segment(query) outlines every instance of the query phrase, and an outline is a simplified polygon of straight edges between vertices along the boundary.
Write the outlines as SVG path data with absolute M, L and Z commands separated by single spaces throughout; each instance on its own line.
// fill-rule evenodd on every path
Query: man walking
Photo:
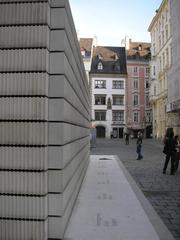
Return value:
M 142 133 L 140 132 L 138 132 L 137 141 L 137 148 L 136 153 L 137 151 L 138 156 L 136 160 L 141 160 L 143 157 L 141 153 L 142 147 Z

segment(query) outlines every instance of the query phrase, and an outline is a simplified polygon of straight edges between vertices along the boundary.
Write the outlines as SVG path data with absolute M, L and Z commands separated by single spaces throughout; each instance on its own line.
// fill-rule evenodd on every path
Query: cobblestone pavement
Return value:
M 91 148 L 91 155 L 100 155 L 98 154 L 107 155 L 117 155 L 121 160 L 126 168 L 138 185 L 146 197 L 150 202 L 154 208 L 168 228 L 172 233 L 176 240 L 180 240 L 180 167 L 175 175 L 170 175 L 170 163 L 169 163 L 166 175 L 162 174 L 163 165 L 165 156 L 162 152 L 163 147 L 162 143 L 156 140 L 152 139 L 143 139 L 142 153 L 144 157 L 142 160 L 136 160 L 137 156 L 136 151 L 136 140 L 134 139 L 130 140 L 130 144 L 126 146 L 123 139 L 97 139 L 96 148 Z

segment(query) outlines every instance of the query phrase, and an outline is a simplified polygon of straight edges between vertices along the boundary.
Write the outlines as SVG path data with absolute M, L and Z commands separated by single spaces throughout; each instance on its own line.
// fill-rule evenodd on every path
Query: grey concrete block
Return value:
M 50 146 L 49 145 L 48 150 L 49 158 L 48 156 L 49 161 L 48 163 L 49 169 L 61 169 L 65 167 L 72 159 L 83 147 L 89 143 L 89 135 L 88 137 L 81 139 L 65 145 L 63 146 L 56 147 L 54 146 Z
M 65 144 L 87 136 L 89 136 L 89 129 L 73 125 L 66 123 L 51 123 L 50 121 L 49 126 L 49 144 L 52 145 L 63 145 Z
M 76 155 L 72 160 L 64 169 L 58 170 L 49 170 L 48 186 L 49 192 L 53 192 L 62 193 L 71 179 L 73 178 L 73 176 L 78 169 L 79 167 L 86 157 L 86 156 L 89 151 L 89 146 L 85 146 L 83 150 Z
M 0 151 L 0 169 L 15 170 L 48 170 L 48 148 L 46 147 L 39 147 L 41 148 L 33 147 L 29 148 L 29 147 L 13 147 L 8 146 L 4 147 L 1 146 Z
M 75 193 L 75 190 L 80 186 L 84 173 L 84 171 L 87 165 L 88 153 L 86 153 L 86 154 L 78 169 L 77 170 L 68 184 L 68 185 L 64 191 L 63 193 L 56 193 L 58 194 L 50 193 L 48 195 L 48 201 L 49 205 L 48 206 L 49 212 L 49 216 L 59 216 L 59 217 L 64 215 L 66 208 L 71 200 L 71 199 Z
M 10 122 L 4 121 L 6 122 L 0 122 L 0 144 L 5 145 L 47 145 L 48 141 L 48 123 L 46 122 Z
M 50 1 L 50 6 L 53 7 L 61 7 L 61 8 L 66 6 L 68 3 L 68 7 L 69 6 L 68 2 L 70 1 L 64 0 L 50 0 L 49 3 Z
M 1 48 L 30 48 L 37 47 L 35 48 L 42 47 L 47 47 L 47 43 L 48 41 L 47 37 L 48 31 L 49 31 L 47 26 L 10 26 L 6 27 L 0 28 L 0 34 L 1 38 L 0 43 Z
M 49 24 L 50 29 L 64 29 L 66 25 L 67 20 L 67 16 L 66 12 L 64 8 L 51 8 L 50 21 L 48 24 Z
M 89 123 L 88 120 L 83 117 L 73 106 L 63 99 L 50 99 L 49 102 L 49 121 L 62 121 L 66 122 L 80 125 L 85 127 L 89 127 Z
M 47 196 L 45 197 L 40 197 L 18 196 L 4 195 L 0 195 L 0 214 L 1 218 L 6 218 L 6 217 L 10 218 L 23 219 L 35 219 L 33 220 L 39 219 L 44 220 L 47 218 L 48 214 L 48 207 Z
M 65 68 L 65 64 L 67 64 L 67 61 L 65 57 L 64 53 L 60 52 L 53 52 L 49 54 L 49 73 L 52 74 L 64 74 Z
M 79 191 L 80 184 L 79 184 L 75 187 L 77 188 L 74 191 L 74 195 L 73 193 L 72 197 L 69 202 L 65 212 L 63 216 L 64 217 L 54 217 L 49 216 L 48 221 L 48 237 L 52 239 L 61 239 L 63 238 L 65 229 L 68 221 L 71 214 L 72 209 L 78 193 Z M 87 165 L 88 162 L 86 160 L 86 164 L 81 174 L 80 181 L 80 183 L 82 182 L 84 175 L 86 171 Z
M 47 239 L 48 235 L 48 221 L 36 221 L 28 220 L 30 221 L 20 220 L 14 220 L 10 219 L 6 220 L 0 219 L 0 224 L 1 228 L 0 237 L 2 239 L 14 239 L 12 238 L 27 240 L 31 239 L 38 240 L 43 240 Z
M 6 95 L 16 95 L 20 96 L 24 95 L 37 96 L 48 96 L 48 74 L 46 73 L 25 73 L 22 72 L 18 73 L 1 73 L 0 76 L 0 94 L 5 96 Z
M 31 3 L 33 2 L 29 2 L 27 3 L 22 3 L 12 4 L 14 3 L 6 4 L 1 4 L 0 11 L 0 17 L 1 15 L 0 22 L 0 26 L 5 25 L 26 24 L 32 24 L 36 25 L 41 24 L 47 24 L 47 11 L 48 3 L 46 2 L 37 2 Z
M 47 98 L 39 97 L 32 97 L 34 98 L 28 97 L 30 98 L 24 97 L 26 98 L 18 97 L 4 97 L 0 98 L 0 110 L 1 108 L 0 115 L 0 119 L 3 120 L 48 120 L 48 100 Z
M 52 51 L 65 51 L 65 46 L 68 41 L 66 34 L 64 30 L 52 30 L 50 31 L 50 35 L 49 50 Z
M 78 81 L 80 81 L 84 87 L 85 91 L 88 92 L 88 89 L 87 84 L 82 83 L 84 82 L 86 78 L 86 82 L 87 80 L 83 64 L 81 57 L 80 52 L 79 44 L 77 40 L 77 36 L 72 35 L 75 34 L 76 34 L 75 28 L 72 20 L 68 20 L 66 12 L 67 11 L 63 8 L 53 8 L 55 9 L 51 9 L 51 17 L 49 25 L 51 30 L 53 29 L 57 29 L 62 28 L 60 29 L 65 29 L 67 35 L 69 40 L 73 43 L 71 46 L 72 47 L 76 49 L 73 51 L 72 58 L 74 54 L 76 57 L 75 63 L 77 62 L 81 62 L 77 64 L 80 72 L 81 72 L 81 76 Z M 71 16 L 71 18 L 72 18 L 71 13 L 70 15 L 70 10 L 67 6 L 67 8 L 69 12 L 69 17 Z M 77 48 L 79 53 L 77 56 Z M 77 66 L 73 64 L 72 66 L 74 67 Z M 83 79 L 84 80 L 82 81 L 81 79 Z
M 9 50 L 0 50 L 0 71 L 5 72 L 12 72 L 41 71 L 46 71 L 47 59 L 47 53 L 46 49 L 11 49 L 13 50 L 7 49 Z
M 72 87 L 72 86 L 64 75 L 55 75 L 49 77 L 49 96 L 52 97 L 59 97 L 64 98 L 67 100 L 76 108 L 88 119 L 89 115 L 88 111 L 85 107 L 83 101 L 82 103 L 80 99 Z
M 0 182 L 3 183 L 1 182 L 5 183 L 0 185 L 0 193 L 7 194 L 12 194 L 31 195 L 46 195 L 48 187 L 47 186 L 47 172 L 33 172 L 13 171 L 0 171 Z

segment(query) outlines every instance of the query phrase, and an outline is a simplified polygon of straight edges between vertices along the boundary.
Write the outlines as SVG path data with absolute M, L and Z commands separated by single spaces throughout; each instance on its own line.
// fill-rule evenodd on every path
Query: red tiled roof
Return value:
M 79 42 L 80 46 L 80 49 L 86 50 L 87 52 L 91 52 L 92 48 L 93 40 L 93 38 L 80 38 Z
M 137 56 L 135 55 L 142 57 L 147 57 L 149 55 L 150 57 L 150 50 L 151 44 L 146 42 L 131 42 L 130 40 L 129 45 L 129 50 L 127 52 L 127 57 Z

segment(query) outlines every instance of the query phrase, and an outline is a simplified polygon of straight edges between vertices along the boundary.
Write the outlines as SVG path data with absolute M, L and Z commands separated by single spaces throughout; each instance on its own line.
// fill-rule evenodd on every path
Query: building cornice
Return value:
M 136 65 L 149 65 L 151 61 L 151 59 L 150 59 L 146 61 L 139 61 L 131 60 L 127 60 L 127 65 L 131 64 Z
M 127 74 L 119 74 L 115 73 L 117 74 L 113 73 L 89 73 L 90 78 L 97 77 L 103 78 L 101 77 L 105 78 L 127 78 Z

